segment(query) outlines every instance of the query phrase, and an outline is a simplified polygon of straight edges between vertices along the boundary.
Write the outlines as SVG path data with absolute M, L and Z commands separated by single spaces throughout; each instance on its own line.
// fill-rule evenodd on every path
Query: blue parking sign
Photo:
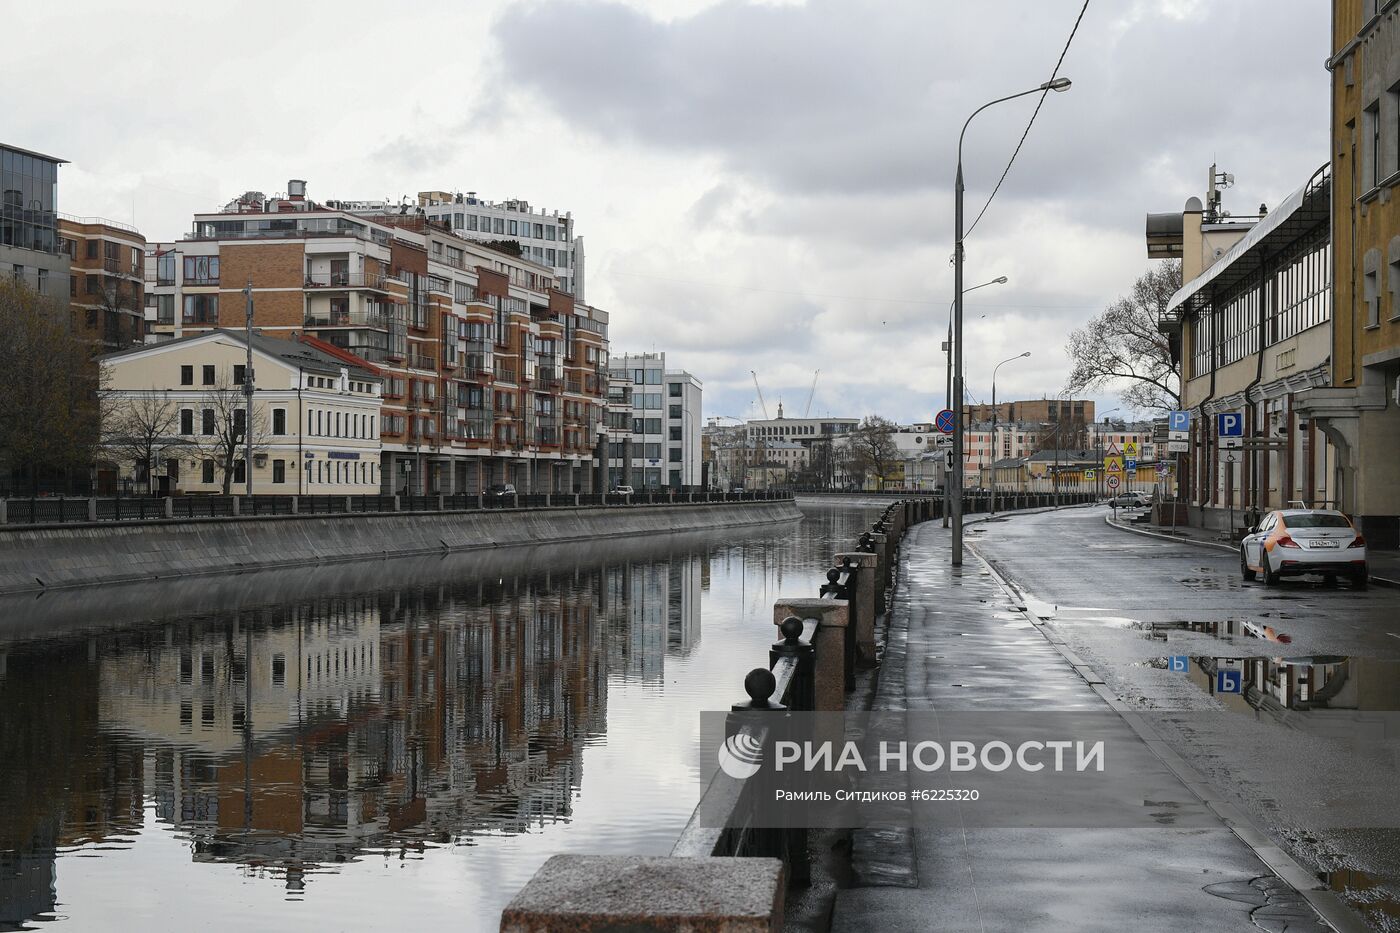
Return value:
M 1168 425 L 1169 431 L 1178 432 L 1185 432 L 1190 430 L 1190 411 L 1170 411 L 1168 418 Z
M 1218 437 L 1243 437 L 1243 415 L 1238 412 L 1226 412 L 1217 414 Z
M 1137 461 L 1132 459 L 1124 460 L 1124 470 L 1127 472 L 1134 472 L 1137 468 Z
M 1242 694 L 1242 670 L 1218 668 L 1216 672 L 1216 693 L 1227 694 Z
M 1189 671 L 1189 656 L 1170 656 L 1168 660 L 1169 662 L 1169 671 L 1176 673 L 1185 673 Z

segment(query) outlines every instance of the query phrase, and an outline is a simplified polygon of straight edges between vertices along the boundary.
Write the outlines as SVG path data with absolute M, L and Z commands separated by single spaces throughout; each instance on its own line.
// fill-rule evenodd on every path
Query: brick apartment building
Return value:
M 144 258 L 146 239 L 133 227 L 106 219 L 59 216 L 57 223 L 58 249 L 70 259 L 69 296 L 73 322 L 76 330 L 106 351 L 120 350 L 142 342 L 144 330 Z
M 364 214 L 326 207 L 306 198 L 304 181 L 291 181 L 286 198 L 243 197 L 212 213 L 195 215 L 192 231 L 180 242 L 152 244 L 146 254 L 147 324 L 153 339 L 169 339 L 219 327 L 242 328 L 250 290 L 254 327 L 270 338 L 307 333 L 369 364 L 384 380 L 381 418 L 383 490 L 416 494 L 478 492 L 495 483 L 513 483 L 521 493 L 595 489 L 592 463 L 603 413 L 608 355 L 607 314 L 558 289 L 551 269 L 455 235 L 446 227 L 418 213 Z

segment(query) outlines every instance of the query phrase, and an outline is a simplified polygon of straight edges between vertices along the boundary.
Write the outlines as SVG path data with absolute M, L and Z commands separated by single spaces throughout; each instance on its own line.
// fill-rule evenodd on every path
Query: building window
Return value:
M 272 433 L 275 435 L 286 435 L 286 410 L 282 408 L 275 408 L 272 413 Z
M 672 398 L 678 398 L 682 397 L 682 384 L 678 383 L 670 383 L 668 386 L 668 395 Z
M 215 462 L 211 459 L 204 459 L 201 464 L 201 481 L 205 484 L 211 484 L 215 482 Z M 212 411 L 208 414 L 212 415 Z
M 204 436 L 211 436 L 215 434 L 215 411 L 211 408 L 206 408 L 201 411 L 201 434 Z
M 245 484 L 247 481 L 245 460 L 239 459 L 234 461 L 234 473 L 233 482 L 237 484 Z
M 218 256 L 186 256 L 183 261 L 184 283 L 194 285 L 218 285 L 220 280 Z
M 183 324 L 218 324 L 218 296 L 209 294 L 184 295 L 183 312 Z
M 214 386 L 216 379 L 216 369 L 214 365 L 202 365 L 202 384 L 206 386 Z
M 682 405 L 678 404 L 671 404 L 668 408 L 669 417 L 672 419 L 678 419 L 682 418 Z
M 194 413 L 192 409 L 180 409 L 180 434 L 186 436 L 190 436 L 194 434 Z
M 1378 187 L 1383 176 L 1381 165 L 1381 122 L 1379 100 L 1365 111 L 1365 123 L 1369 133 L 1369 142 L 1367 148 L 1367 155 L 1370 161 L 1370 179 L 1372 188 Z
M 235 364 L 233 368 L 233 385 L 243 385 L 246 379 L 246 364 Z
M 193 365 L 182 365 L 180 368 L 180 385 L 193 385 L 194 380 L 193 373 Z
M 272 481 L 276 484 L 281 484 L 286 482 L 286 465 L 285 460 L 277 459 L 272 462 Z
M 1379 271 L 1380 261 L 1379 250 L 1371 249 L 1366 252 L 1363 262 L 1364 273 L 1363 280 L 1363 295 L 1366 307 L 1366 327 L 1380 326 L 1380 304 Z

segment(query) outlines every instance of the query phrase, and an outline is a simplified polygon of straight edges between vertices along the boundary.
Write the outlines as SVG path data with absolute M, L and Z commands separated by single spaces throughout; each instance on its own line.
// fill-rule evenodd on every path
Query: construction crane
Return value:
M 814 377 L 804 411 L 803 417 L 806 418 L 810 416 L 810 410 L 814 397 L 815 390 L 820 372 L 820 369 L 814 370 Z
M 770 419 L 757 377 L 756 371 L 750 370 L 758 396 L 758 400 L 763 412 L 765 421 Z

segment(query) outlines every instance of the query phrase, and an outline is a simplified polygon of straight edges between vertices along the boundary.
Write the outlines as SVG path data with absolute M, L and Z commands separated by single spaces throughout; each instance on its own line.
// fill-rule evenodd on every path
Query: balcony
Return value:
M 338 271 L 307 274 L 305 278 L 305 288 L 311 289 L 320 288 L 336 289 L 355 288 L 365 288 L 382 291 L 386 290 L 386 283 L 389 279 L 384 274 Z
M 371 309 L 340 310 L 334 308 L 324 312 L 307 312 L 304 321 L 304 327 L 366 327 L 387 331 L 393 315 L 383 310 Z
M 434 355 L 417 350 L 410 350 L 407 364 L 409 368 L 428 370 L 436 370 L 436 364 Z
M 497 362 L 494 368 L 494 375 L 496 380 L 512 384 L 517 382 L 516 370 Z

